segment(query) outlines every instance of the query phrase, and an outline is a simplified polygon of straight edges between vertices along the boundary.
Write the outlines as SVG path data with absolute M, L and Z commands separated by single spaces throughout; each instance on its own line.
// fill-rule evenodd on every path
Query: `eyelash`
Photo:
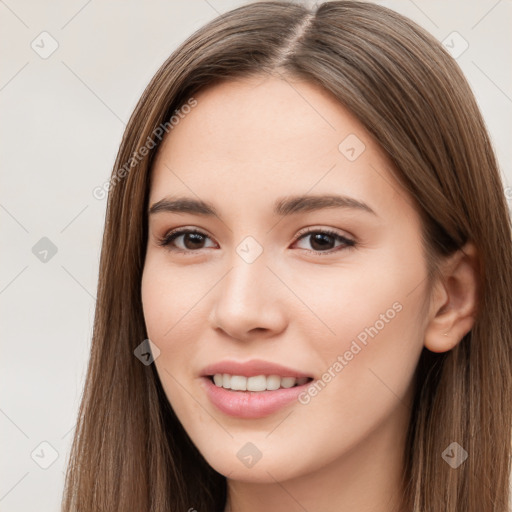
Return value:
M 319 251 L 304 249 L 309 253 L 322 256 L 325 255 L 330 255 L 341 250 L 354 249 L 358 244 L 353 240 L 341 235 L 334 231 L 327 229 L 308 229 L 310 230 L 300 232 L 293 241 L 294 243 L 312 234 L 321 234 L 331 236 L 344 244 L 344 247 L 340 247 L 325 251 Z M 201 231 L 194 229 L 178 229 L 169 233 L 168 233 L 163 237 L 158 239 L 158 245 L 164 247 L 173 252 L 190 255 L 199 251 L 201 249 L 195 250 L 184 250 L 175 247 L 171 248 L 171 243 L 182 234 L 198 234 L 204 237 L 211 238 Z

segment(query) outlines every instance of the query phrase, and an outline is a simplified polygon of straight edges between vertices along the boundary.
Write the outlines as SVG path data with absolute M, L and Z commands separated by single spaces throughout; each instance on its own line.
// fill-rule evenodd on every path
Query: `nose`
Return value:
M 287 313 L 290 309 L 287 305 L 290 293 L 283 283 L 267 265 L 267 261 L 263 253 L 257 260 L 251 263 L 247 263 L 237 256 L 233 261 L 233 265 L 224 277 L 215 288 L 213 304 L 210 316 L 210 324 L 215 330 L 219 329 L 232 338 L 239 340 L 246 341 L 253 339 L 270 338 L 285 330 L 288 322 Z

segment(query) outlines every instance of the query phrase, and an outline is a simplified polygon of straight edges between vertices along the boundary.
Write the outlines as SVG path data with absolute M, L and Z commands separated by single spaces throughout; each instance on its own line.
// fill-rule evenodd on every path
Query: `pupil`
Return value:
M 315 247 L 315 243 L 316 243 L 320 242 L 320 245 L 319 249 L 326 249 L 325 242 L 327 241 L 328 246 L 332 241 L 332 236 L 321 233 L 316 233 L 313 237 L 311 244 L 314 249 Z
M 199 244 L 199 245 L 204 241 L 202 240 L 203 236 L 201 234 L 197 233 L 188 233 L 190 234 L 186 234 L 184 238 L 184 242 L 185 246 L 189 249 L 198 248 L 193 244 Z M 190 244 L 187 243 L 190 239 L 192 243 L 192 245 L 190 248 Z

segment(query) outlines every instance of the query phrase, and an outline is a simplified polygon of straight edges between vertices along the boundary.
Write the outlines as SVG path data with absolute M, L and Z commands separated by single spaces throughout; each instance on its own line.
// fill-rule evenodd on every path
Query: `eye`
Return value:
M 332 230 L 311 229 L 307 231 L 300 233 L 298 237 L 295 241 L 298 242 L 309 237 L 311 246 L 314 250 L 306 249 L 308 252 L 323 255 L 322 253 L 327 254 L 331 254 L 343 249 L 352 248 L 356 246 L 356 242 Z M 338 245 L 338 249 L 332 250 L 330 246 L 337 241 L 340 242 L 341 248 Z
M 193 249 L 203 249 L 202 244 L 204 244 L 205 239 L 209 239 L 208 235 L 198 230 L 180 229 L 166 234 L 163 238 L 158 241 L 159 245 L 167 248 L 172 251 L 183 253 L 197 252 Z M 182 238 L 181 243 L 185 247 L 173 247 L 172 244 L 178 239 Z
M 306 232 L 302 231 L 295 239 L 294 244 L 310 237 L 310 243 L 314 250 L 304 249 L 311 253 L 320 254 L 322 253 L 331 254 L 342 249 L 352 248 L 356 246 L 356 242 L 332 230 L 310 229 Z M 207 234 L 195 229 L 178 229 L 167 234 L 162 238 L 158 240 L 158 244 L 165 247 L 174 252 L 190 254 L 204 248 L 204 244 L 207 239 L 211 239 Z M 332 250 L 331 245 L 337 241 L 339 244 L 338 249 Z M 176 242 L 180 240 L 178 247 L 176 247 Z

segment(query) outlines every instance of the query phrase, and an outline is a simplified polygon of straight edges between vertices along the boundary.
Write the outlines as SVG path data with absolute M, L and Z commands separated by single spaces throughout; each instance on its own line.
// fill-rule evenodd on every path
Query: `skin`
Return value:
M 152 170 L 149 206 L 169 196 L 183 196 L 213 202 L 219 217 L 186 213 L 160 212 L 149 215 L 149 233 L 142 285 L 144 314 L 149 338 L 161 351 L 155 362 L 166 395 L 189 436 L 211 466 L 229 479 L 227 511 L 248 512 L 271 510 L 333 512 L 398 510 L 403 447 L 410 416 L 414 372 L 423 347 L 439 352 L 453 348 L 473 324 L 475 297 L 475 250 L 471 244 L 442 264 L 444 279 L 435 284 L 431 295 L 427 295 L 426 262 L 421 243 L 421 221 L 410 197 L 392 175 L 389 158 L 356 118 L 320 87 L 301 81 L 262 76 L 215 85 L 196 96 L 198 105 L 177 124 L 164 141 Z M 289 366 L 321 379 L 364 329 L 371 326 L 397 302 L 402 308 L 307 404 L 293 403 L 262 419 L 241 419 L 228 416 L 214 407 L 201 387 L 200 374 L 205 365 L 227 359 L 242 361 L 258 358 Z M 271 212 L 275 199 L 296 194 L 325 194 L 340 193 L 368 204 L 377 215 L 356 208 L 329 208 L 280 218 Z M 311 235 L 294 240 L 303 228 L 331 229 L 357 243 L 349 248 L 334 237 L 319 245 Z M 248 235 L 254 238 L 264 251 L 253 263 L 246 263 L 235 250 Z M 158 243 L 171 230 L 183 227 L 201 230 L 207 237 L 197 241 L 181 235 L 168 248 Z M 352 133 L 366 146 L 363 152 L 352 162 L 338 149 L 341 142 Z M 255 465 L 247 468 L 236 455 L 247 442 L 253 443 L 263 455 Z M 189 253 L 172 252 L 173 247 Z

